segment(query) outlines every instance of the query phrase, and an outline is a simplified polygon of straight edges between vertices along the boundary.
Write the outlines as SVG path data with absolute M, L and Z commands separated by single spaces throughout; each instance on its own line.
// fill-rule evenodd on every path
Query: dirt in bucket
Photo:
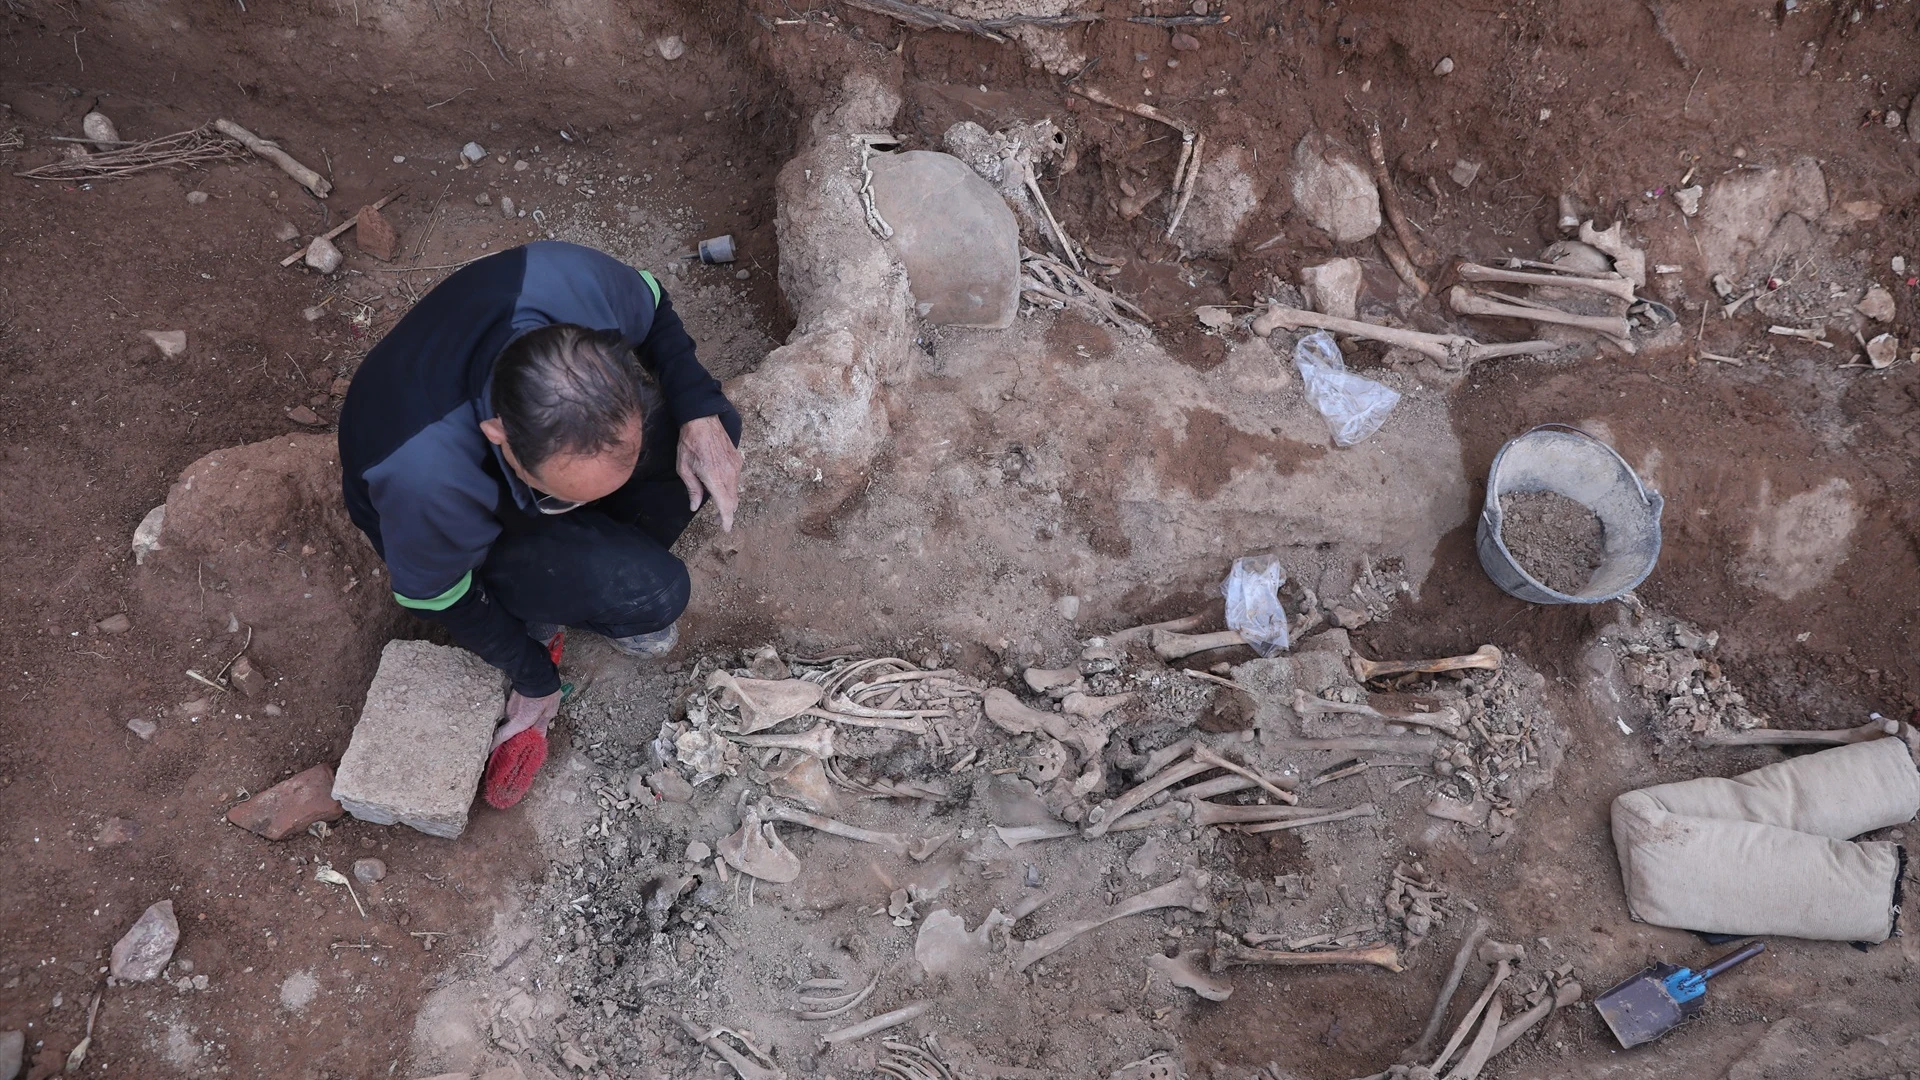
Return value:
M 1536 491 L 1501 496 L 1504 519 L 1501 535 L 1510 552 L 1527 572 L 1550 588 L 1563 593 L 1576 593 L 1587 586 L 1604 557 L 1604 526 L 1600 518 L 1586 506 L 1555 491 Z

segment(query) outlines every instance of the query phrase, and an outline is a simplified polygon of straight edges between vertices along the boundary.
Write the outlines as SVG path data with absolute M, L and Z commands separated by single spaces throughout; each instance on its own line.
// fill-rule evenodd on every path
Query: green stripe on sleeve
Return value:
M 399 604 L 410 609 L 429 611 L 442 611 L 457 603 L 467 592 L 471 585 L 472 574 L 471 569 L 453 586 L 438 596 L 428 599 L 413 599 L 395 592 L 394 597 Z
M 646 270 L 639 270 L 640 274 L 651 290 L 655 304 L 658 305 L 662 297 L 662 288 L 652 273 Z

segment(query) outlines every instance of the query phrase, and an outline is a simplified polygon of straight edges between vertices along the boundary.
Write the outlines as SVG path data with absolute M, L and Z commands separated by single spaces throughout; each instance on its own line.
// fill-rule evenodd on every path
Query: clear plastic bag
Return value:
M 1300 372 L 1306 397 L 1325 418 L 1336 444 L 1343 447 L 1353 445 L 1378 431 L 1400 399 L 1398 392 L 1380 383 L 1348 372 L 1338 347 L 1330 334 L 1320 331 L 1303 338 L 1294 349 L 1294 363 Z
M 1287 617 L 1277 592 L 1287 577 L 1276 557 L 1269 555 L 1236 559 L 1224 586 L 1226 623 L 1229 629 L 1236 630 L 1261 657 L 1272 657 L 1290 646 Z

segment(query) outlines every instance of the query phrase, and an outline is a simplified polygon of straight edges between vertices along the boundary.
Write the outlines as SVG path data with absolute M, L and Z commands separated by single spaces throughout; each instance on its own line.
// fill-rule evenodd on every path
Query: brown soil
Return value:
M 1910 7 L 1806 0 L 1798 5 L 1469 4 L 1225 5 L 1232 22 L 1192 30 L 1201 50 L 1176 53 L 1168 31 L 1112 18 L 1053 34 L 1074 65 L 1051 73 L 1015 44 L 920 30 L 847 6 L 487 2 L 273 6 L 206 0 L 104 9 L 10 0 L 0 18 L 0 529 L 8 596 L 0 621 L 0 1031 L 20 1029 L 49 1076 L 82 1035 L 109 947 L 146 904 L 173 897 L 201 990 L 104 988 L 88 1075 L 419 1076 L 415 1018 L 430 992 L 519 977 L 550 939 L 497 950 L 503 914 L 571 881 L 540 818 L 482 811 L 457 843 L 360 824 L 272 846 L 222 823 L 232 801 L 342 751 L 383 634 L 422 632 L 371 601 L 370 555 L 323 520 L 262 508 L 258 528 L 205 537 L 204 556 L 135 569 L 126 538 L 189 464 L 222 447 L 318 433 L 287 418 L 300 405 L 331 421 L 334 385 L 419 293 L 461 260 L 554 231 L 661 269 L 701 237 L 732 232 L 746 279 L 696 264 L 668 282 L 717 373 L 746 372 L 785 332 L 772 177 L 846 70 L 875 71 L 903 88 L 898 134 L 931 148 L 951 122 L 1054 118 L 1069 130 L 1077 161 L 1042 180 L 1065 229 L 1126 264 L 1114 285 L 1167 324 L 1158 337 L 1171 361 L 1203 375 L 1230 363 L 1224 339 L 1191 327 L 1193 305 L 1248 303 L 1338 250 L 1293 212 L 1286 177 L 1293 145 L 1314 126 L 1354 145 L 1378 122 L 1409 213 L 1445 256 L 1531 255 L 1552 239 L 1565 192 L 1681 270 L 1649 285 L 1693 332 L 1677 345 L 1550 366 L 1514 360 L 1475 367 L 1448 399 L 1460 475 L 1480 479 L 1507 438 L 1551 419 L 1603 433 L 1668 500 L 1662 563 L 1638 594 L 1650 606 L 1723 633 L 1716 661 L 1778 726 L 1828 726 L 1920 706 L 1919 368 L 1843 369 L 1850 349 L 1770 336 L 1757 312 L 1722 320 L 1685 220 L 1660 190 L 1806 154 L 1823 161 L 1833 204 L 1860 207 L 1825 255 L 1775 271 L 1825 304 L 1827 282 L 1883 281 L 1897 298 L 1893 331 L 1914 344 L 1915 287 L 1885 268 L 1920 258 L 1915 146 L 1878 121 L 1915 95 Z M 1230 557 L 1264 545 L 1335 543 L 1340 535 L 1192 537 L 1193 549 L 1134 553 L 1125 525 L 1154 501 L 1216 493 L 1266 467 L 1278 478 L 1338 452 L 1193 412 L 1166 445 L 1021 401 L 1061 433 L 1062 521 L 1104 559 L 1163 558 L 1162 580 L 1122 582 L 1077 628 L 1049 614 L 1076 588 L 1039 554 L 994 572 L 1058 581 L 1053 592 L 987 591 L 908 539 L 880 579 L 860 536 L 773 527 L 726 570 L 753 583 L 694 610 L 691 644 L 736 647 L 850 627 L 872 654 L 952 646 L 948 660 L 1000 681 L 1085 633 L 1193 610 Z M 1366 656 L 1442 655 L 1493 641 L 1543 674 L 1568 757 L 1498 852 L 1440 830 L 1344 834 L 1388 867 L 1411 852 L 1519 939 L 1574 960 L 1591 993 L 1653 958 L 1700 958 L 1692 936 L 1627 921 L 1607 832 L 1607 802 L 1627 787 L 1765 764 L 1771 751 L 1725 750 L 1656 758 L 1650 741 L 1621 735 L 1587 697 L 1586 649 L 1616 611 L 1526 606 L 1488 583 L 1473 552 L 1474 481 L 1441 537 L 1380 537 L 1375 555 L 1426 563 L 1391 616 L 1354 634 Z M 1304 970 L 1246 982 L 1230 1003 L 1130 998 L 1140 953 L 1109 945 L 1053 970 L 1035 1008 L 969 1041 L 1071 1077 L 1116 1065 L 1051 1059 L 1049 1030 L 1070 1017 L 1084 1046 L 1120 1022 L 1148 1024 L 1194 1075 L 1243 1078 L 1269 1060 L 1312 1076 L 1364 1076 L 1393 1061 L 1417 1031 L 1465 918 L 1437 930 L 1405 974 Z M 1572 1010 L 1496 1062 L 1489 1076 L 1724 1076 L 1873 1076 L 1896 1070 L 1793 1059 L 1915 1023 L 1912 935 L 1859 954 L 1838 943 L 1775 942 L 1766 962 L 1717 987 L 1705 1018 L 1645 1053 L 1617 1055 L 1591 1012 Z M 87 184 L 26 182 L 10 173 L 51 159 L 96 101 L 134 139 L 232 116 L 330 174 L 338 191 L 321 203 L 257 160 Z M 1257 204 L 1230 245 L 1184 258 L 1156 209 L 1122 222 L 1118 201 L 1171 174 L 1178 142 L 1160 127 L 1070 94 L 1068 78 L 1125 101 L 1151 100 L 1244 152 Z M 329 281 L 280 267 L 279 221 L 313 234 L 393 190 L 403 257 L 380 265 L 344 242 L 349 269 Z M 277 716 L 223 696 L 196 718 L 181 707 L 210 693 L 183 672 L 215 670 L 244 645 L 272 677 Z M 890 462 L 1010 454 L 993 422 L 968 409 L 900 425 L 921 440 L 978 424 L 973 440 L 899 448 Z M 1401 292 L 1370 246 L 1361 312 L 1445 330 L 1443 265 L 1425 303 Z M 1271 881 L 1306 867 L 1312 840 L 1220 844 L 1220 865 Z M 693 1075 L 698 1055 L 654 1010 L 640 1060 L 592 1075 Z M 1115 349 L 1112 333 L 1066 314 L 1033 331 L 1059 368 Z M 924 519 L 897 494 L 875 513 L 907 536 L 970 542 L 957 496 Z M 390 865 L 365 918 L 313 871 L 370 853 Z M 660 714 L 615 701 L 604 721 L 636 756 Z M 983 642 L 931 629 L 961 603 L 1012 641 Z M 185 355 L 159 358 L 139 330 L 186 329 Z M 554 1000 L 552 1008 L 621 1016 L 624 1003 Z M 669 32 L 686 38 L 687 55 L 668 63 L 650 45 Z M 1460 158 L 1483 166 L 1468 190 L 1448 178 Z M 479 168 L 455 167 L 469 138 L 491 155 Z M 1362 345 L 1352 366 L 1374 375 L 1385 350 Z M 108 818 L 133 821 L 132 840 L 105 844 Z M 1104 872 L 1091 857 L 1066 880 L 1091 886 Z M 134 627 L 114 636 L 92 628 L 120 611 Z M 159 721 L 152 743 L 124 727 L 134 717 Z M 529 216 L 500 217 L 503 194 Z
M 1556 492 L 1540 491 L 1500 497 L 1503 520 L 1501 538 L 1523 569 L 1547 586 L 1568 595 L 1584 589 L 1603 560 L 1605 528 L 1599 516 L 1578 502 Z

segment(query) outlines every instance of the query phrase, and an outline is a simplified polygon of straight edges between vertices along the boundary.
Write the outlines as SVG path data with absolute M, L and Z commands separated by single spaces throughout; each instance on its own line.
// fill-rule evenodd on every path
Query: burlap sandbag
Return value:
M 1911 820 L 1920 809 L 1920 772 L 1902 739 L 1886 738 L 1829 749 L 1731 778 L 1704 778 L 1627 792 L 1613 801 L 1612 826 L 1631 913 L 1647 923 L 1705 932 L 1878 942 L 1892 934 L 1899 861 L 1895 843 L 1850 843 L 1846 838 Z

